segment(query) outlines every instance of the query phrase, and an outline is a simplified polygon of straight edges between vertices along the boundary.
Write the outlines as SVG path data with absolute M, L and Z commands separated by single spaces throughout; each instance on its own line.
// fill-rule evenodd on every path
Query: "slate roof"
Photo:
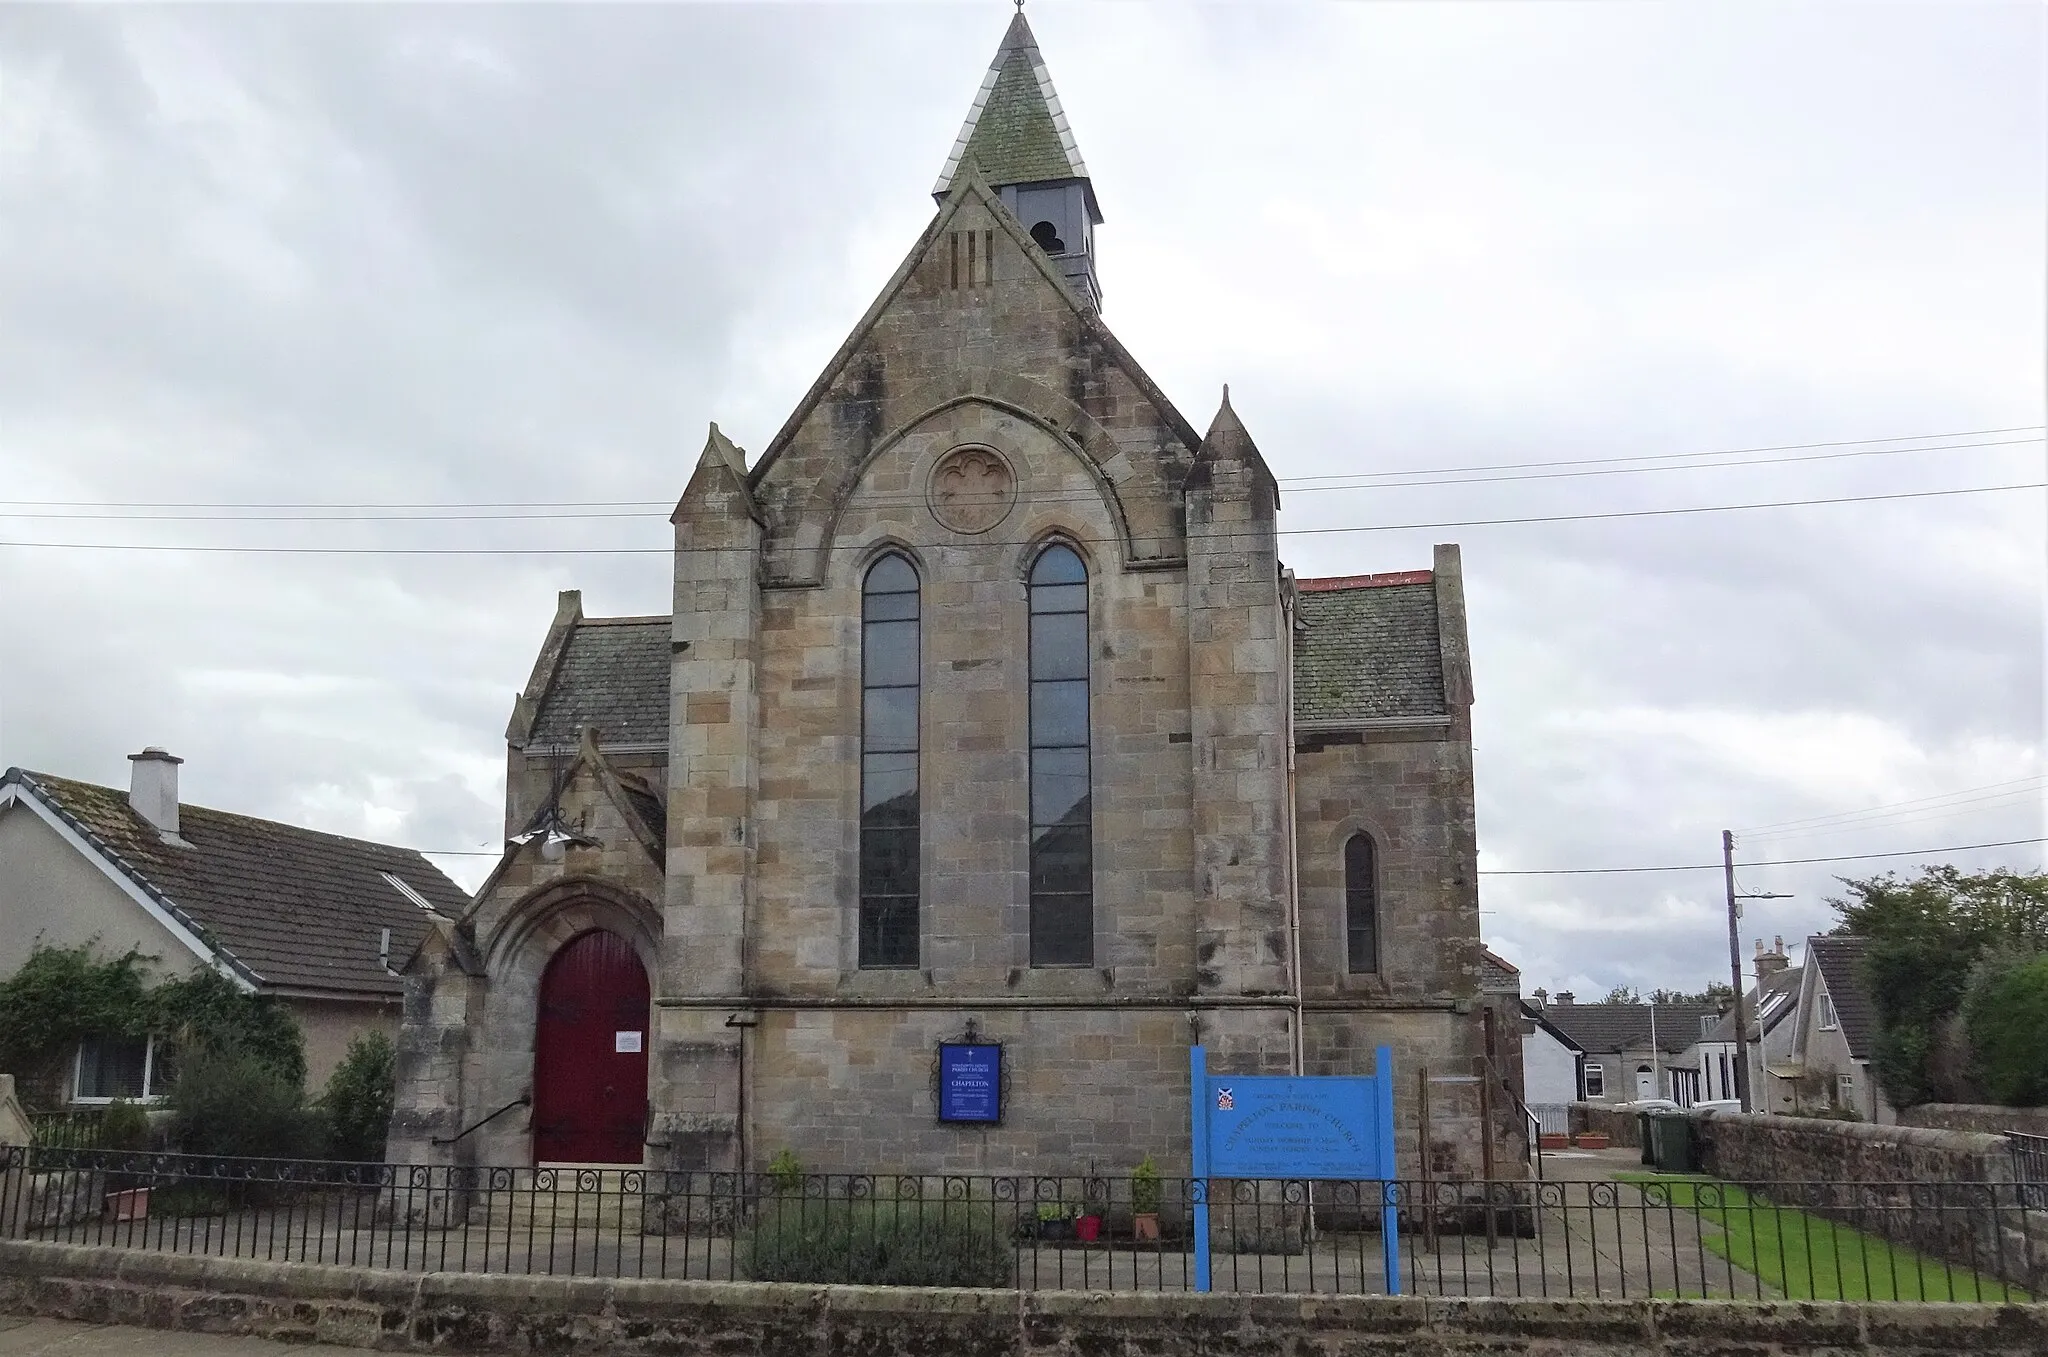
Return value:
M 1520 969 L 1486 948 L 1482 947 L 1481 987 L 1483 992 L 1519 994 L 1520 986 Z
M 1841 1033 L 1854 1059 L 1867 1060 L 1871 1056 L 1878 1024 L 1876 1014 L 1861 973 L 1865 939 L 1851 936 L 1816 936 L 1808 939 L 1807 964 L 1817 966 L 1834 1007 Z
M 125 791 L 19 769 L 8 769 L 0 785 L 17 784 L 100 849 L 114 865 L 258 987 L 329 991 L 340 997 L 397 995 L 402 983 L 383 969 L 379 959 L 380 929 L 392 929 L 390 954 L 396 966 L 412 953 L 428 930 L 428 914 L 381 876 L 391 872 L 448 917 L 459 917 L 469 903 L 467 894 L 416 851 L 181 803 L 179 836 L 190 846 L 169 843 L 131 808 Z
M 669 737 L 669 693 L 672 619 L 665 616 L 580 619 L 574 625 L 529 734 L 529 744 L 575 745 L 584 725 L 596 725 L 604 744 L 637 743 L 666 744 Z
M 1770 999 L 1781 995 L 1783 999 L 1770 1013 L 1763 1025 L 1764 1032 L 1774 1029 L 1796 1008 L 1796 997 L 1801 977 L 1801 969 L 1788 967 L 1766 977 L 1743 1001 L 1746 1038 L 1753 1040 L 1764 1034 L 1758 1030 L 1757 1016 L 1760 1004 L 1767 1006 Z M 1701 1040 L 1710 1042 L 1729 1043 L 1734 1042 L 1733 1011 L 1731 1007 Z
M 999 186 L 1088 177 L 1087 171 L 1029 26 L 1020 10 L 1012 21 L 982 83 L 934 189 L 936 196 L 948 192 L 964 160 L 971 157 L 990 186 Z
M 1302 721 L 1445 715 L 1447 711 L 1435 586 L 1428 570 L 1383 575 L 1297 581 L 1299 630 L 1295 641 L 1295 716 Z
M 1636 1003 L 1551 1004 L 1544 1011 L 1545 1017 L 1589 1055 L 1617 1053 L 1629 1048 L 1647 1046 L 1650 1038 L 1652 1005 Z M 1714 1016 L 1719 1010 L 1715 1005 L 1685 1004 L 1662 1004 L 1654 1006 L 1658 1049 L 1670 1053 L 1682 1052 L 1701 1038 L 1701 1018 Z

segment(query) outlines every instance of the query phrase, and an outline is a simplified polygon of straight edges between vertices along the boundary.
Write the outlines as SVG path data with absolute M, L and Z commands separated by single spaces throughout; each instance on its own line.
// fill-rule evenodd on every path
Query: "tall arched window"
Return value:
M 919 961 L 920 817 L 918 770 L 920 642 L 919 631 L 919 581 L 915 569 L 901 555 L 882 556 L 868 571 L 863 588 L 859 958 L 860 967 L 916 967 Z
M 1370 836 L 1361 832 L 1353 836 L 1345 845 L 1344 856 L 1347 956 L 1347 970 L 1352 973 L 1371 973 L 1379 970 L 1376 868 L 1376 848 Z
M 1030 957 L 1032 966 L 1090 965 L 1093 960 L 1092 855 L 1089 728 L 1088 591 L 1086 566 L 1070 547 L 1054 544 L 1038 556 L 1029 575 L 1030 907 Z

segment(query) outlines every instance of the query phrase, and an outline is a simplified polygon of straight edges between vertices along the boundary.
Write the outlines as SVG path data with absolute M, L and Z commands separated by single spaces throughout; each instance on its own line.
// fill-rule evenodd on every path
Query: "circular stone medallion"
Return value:
M 1016 498 L 1014 478 L 1008 465 L 994 451 L 980 447 L 963 447 L 949 452 L 935 465 L 928 483 L 928 506 L 941 525 L 961 534 L 980 534 L 993 528 L 1006 517 Z

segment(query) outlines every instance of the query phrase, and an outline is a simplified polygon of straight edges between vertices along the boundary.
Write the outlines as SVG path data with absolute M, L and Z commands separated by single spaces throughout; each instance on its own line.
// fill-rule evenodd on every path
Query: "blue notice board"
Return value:
M 1196 1290 L 1210 1290 L 1208 1179 L 1334 1180 L 1375 1183 L 1386 1207 L 1381 1213 L 1384 1277 L 1388 1294 L 1399 1294 L 1398 1231 L 1391 1190 L 1395 1179 L 1392 1058 L 1389 1046 L 1377 1047 L 1374 1073 L 1369 1076 L 1216 1076 L 1207 1073 L 1204 1047 L 1191 1048 L 1193 1174 L 1197 1182 L 1195 1217 Z
M 1002 1046 L 997 1043 L 947 1042 L 939 1046 L 939 1118 L 940 1122 L 1000 1123 L 1002 1109 Z

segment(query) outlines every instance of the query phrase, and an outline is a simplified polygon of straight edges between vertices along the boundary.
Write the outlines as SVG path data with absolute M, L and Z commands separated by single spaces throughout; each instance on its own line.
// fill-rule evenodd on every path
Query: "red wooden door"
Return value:
M 542 978 L 536 1038 L 533 1119 L 536 1162 L 642 1163 L 646 1115 L 650 989 L 646 972 L 628 941 L 601 929 L 576 936 L 553 956 Z

